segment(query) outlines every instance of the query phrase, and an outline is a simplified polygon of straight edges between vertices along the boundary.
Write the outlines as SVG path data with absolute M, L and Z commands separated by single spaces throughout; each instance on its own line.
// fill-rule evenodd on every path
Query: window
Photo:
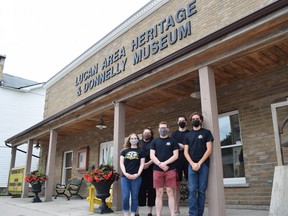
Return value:
M 235 112 L 231 112 L 219 115 L 219 121 L 220 139 L 222 156 L 223 170 L 224 184 L 246 184 L 245 176 L 244 163 L 242 146 L 241 137 L 241 132 L 240 128 L 238 112 L 234 111 Z
M 64 153 L 63 167 L 62 172 L 62 180 L 61 184 L 66 184 L 67 180 L 71 178 L 72 176 L 72 166 L 73 152 L 71 151 L 67 151 L 65 152 Z
M 113 163 L 113 141 L 108 141 L 110 142 L 105 142 L 100 144 L 100 156 L 99 165 L 102 164 Z
M 109 163 L 113 163 L 113 141 L 110 141 L 102 143 L 100 145 L 100 152 L 99 165 L 103 163 L 105 164 Z M 141 140 L 142 138 L 142 134 L 138 134 L 139 139 Z M 127 141 L 128 137 L 126 137 L 125 139 L 125 143 Z

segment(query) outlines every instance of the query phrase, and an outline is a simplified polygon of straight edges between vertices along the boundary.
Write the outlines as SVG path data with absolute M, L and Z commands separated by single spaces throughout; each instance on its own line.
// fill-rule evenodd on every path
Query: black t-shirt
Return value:
M 185 131 L 181 131 L 177 130 L 172 133 L 171 136 L 173 138 L 177 140 L 178 142 L 179 143 L 184 144 L 183 142 L 186 138 L 185 139 L 186 134 L 190 131 L 187 129 Z M 182 149 L 180 152 L 179 150 L 179 155 L 178 160 L 183 157 L 184 157 L 184 152 Z M 179 148 L 180 150 L 180 147 Z
M 159 138 L 161 137 L 154 139 L 151 143 L 150 148 L 154 150 L 155 150 L 155 155 L 161 163 L 167 160 L 171 157 L 173 156 L 173 152 L 174 150 L 178 150 L 179 148 L 178 142 L 173 138 L 169 137 L 165 138 Z M 169 168 L 168 170 L 171 170 L 176 169 L 176 161 L 172 162 L 174 163 L 168 164 Z M 158 165 L 154 164 L 153 167 L 154 171 L 155 170 L 163 171 Z
M 153 140 L 150 140 L 147 142 L 142 139 L 140 142 L 140 144 L 142 148 L 145 152 L 145 162 L 149 162 L 151 160 L 150 157 L 150 145 L 152 141 Z
M 145 152 L 143 149 L 139 148 L 126 148 L 121 151 L 121 156 L 125 157 L 124 158 L 124 164 L 126 172 L 130 174 L 134 174 L 138 173 L 138 172 L 140 165 L 141 158 L 145 158 Z
M 192 161 L 197 163 L 203 156 L 205 153 L 207 149 L 206 144 L 207 142 L 212 141 L 212 143 L 214 139 L 212 134 L 209 130 L 202 128 L 198 129 L 200 130 L 192 130 L 188 133 L 186 134 L 183 145 L 184 144 L 187 145 L 189 145 L 189 154 L 192 160 Z M 205 160 L 205 164 L 209 167 L 209 163 L 210 161 L 209 157 Z
M 172 133 L 171 136 L 173 138 L 177 140 L 179 144 L 180 143 L 184 144 L 183 141 L 185 140 L 185 136 L 189 131 L 187 128 L 185 131 L 181 131 L 177 130 Z

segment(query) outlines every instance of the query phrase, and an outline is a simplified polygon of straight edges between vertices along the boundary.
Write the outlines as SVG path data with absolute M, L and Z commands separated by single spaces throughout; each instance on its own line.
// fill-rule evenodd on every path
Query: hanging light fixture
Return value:
M 40 147 L 39 141 L 38 141 L 34 148 L 39 149 Z
M 200 92 L 200 88 L 199 81 L 197 78 L 194 82 L 195 86 L 195 91 L 190 94 L 191 99 L 192 98 L 199 99 L 201 98 Z
M 107 128 L 107 127 L 104 123 L 103 115 L 101 115 L 99 124 L 95 126 L 98 128 L 102 130 L 103 129 Z

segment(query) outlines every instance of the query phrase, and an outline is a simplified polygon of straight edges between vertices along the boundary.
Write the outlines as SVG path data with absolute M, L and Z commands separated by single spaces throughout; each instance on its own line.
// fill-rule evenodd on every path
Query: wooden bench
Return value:
M 69 201 L 72 196 L 78 196 L 82 199 L 84 198 L 79 194 L 80 188 L 82 184 L 84 178 L 80 179 L 76 178 L 72 178 L 67 181 L 67 184 L 56 184 L 56 189 L 55 189 L 57 194 L 54 199 L 55 199 L 60 195 L 65 195 Z

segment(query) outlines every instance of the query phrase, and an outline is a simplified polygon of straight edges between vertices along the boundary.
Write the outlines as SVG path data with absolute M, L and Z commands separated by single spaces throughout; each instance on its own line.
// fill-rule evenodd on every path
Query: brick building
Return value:
M 51 200 L 55 184 L 59 182 L 65 182 L 70 176 L 82 178 L 87 168 L 112 159 L 116 168 L 119 169 L 118 159 L 125 137 L 132 132 L 141 133 L 144 127 L 151 126 L 156 133 L 158 124 L 162 119 L 168 122 L 172 131 L 177 129 L 176 118 L 181 114 L 188 116 L 195 110 L 201 110 L 205 118 L 204 127 L 209 128 L 214 135 L 215 139 L 211 164 L 208 194 L 208 207 L 217 211 L 220 216 L 223 205 L 244 205 L 265 208 L 270 204 L 274 170 L 279 150 L 275 142 L 271 110 L 271 105 L 287 101 L 288 91 L 288 67 L 288 2 L 283 0 L 247 1 L 196 1 L 156 0 L 149 3 L 68 65 L 45 84 L 46 88 L 45 119 L 32 127 L 6 140 L 10 144 L 15 147 L 27 142 L 31 148 L 36 141 L 41 143 L 41 166 L 46 168 L 46 172 L 50 178 L 46 186 L 45 197 L 47 201 Z M 120 208 L 120 183 L 115 182 L 113 202 L 114 207 Z M 285 105 L 279 110 L 278 117 L 279 123 L 288 115 L 288 109 Z M 101 118 L 107 127 L 101 130 L 95 126 L 100 124 Z M 88 194 L 84 186 L 81 193 Z M 28 193 L 26 184 L 23 195 Z M 28 172 L 30 163 L 26 164 Z M 288 152 L 283 149 L 283 155 Z

